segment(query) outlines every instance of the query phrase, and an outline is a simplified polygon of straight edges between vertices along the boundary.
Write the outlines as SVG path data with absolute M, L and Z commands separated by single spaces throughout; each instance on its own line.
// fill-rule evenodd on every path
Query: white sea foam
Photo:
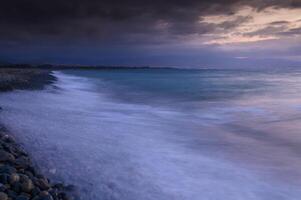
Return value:
M 18 140 L 22 142 L 42 170 L 54 180 L 76 185 L 81 193 L 82 199 L 89 200 L 99 200 L 103 199 L 112 200 L 171 200 L 222 200 L 226 199 L 237 200 L 267 200 L 285 199 L 290 200 L 299 199 L 301 195 L 301 187 L 297 178 L 301 177 L 298 168 L 301 159 L 284 148 L 279 149 L 275 140 L 269 143 L 270 137 L 247 132 L 242 125 L 238 127 L 228 113 L 256 112 L 255 115 L 262 114 L 263 110 L 243 108 L 211 109 L 191 112 L 161 107 L 115 101 L 103 94 L 96 92 L 94 82 L 86 78 L 77 77 L 56 72 L 58 80 L 55 88 L 51 87 L 43 91 L 19 91 L 0 95 L 1 105 L 4 109 L 0 116 L 0 120 L 12 130 Z M 290 161 L 291 166 L 283 164 Z

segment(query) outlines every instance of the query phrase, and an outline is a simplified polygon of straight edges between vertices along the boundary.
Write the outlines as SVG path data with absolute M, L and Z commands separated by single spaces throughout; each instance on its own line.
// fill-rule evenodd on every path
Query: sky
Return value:
M 0 13 L 0 62 L 25 63 L 40 64 L 44 63 L 57 64 L 108 65 L 178 67 L 188 68 L 229 67 L 276 67 L 301 66 L 301 0 L 84 0 L 15 0 L 5 1 L 1 0 Z

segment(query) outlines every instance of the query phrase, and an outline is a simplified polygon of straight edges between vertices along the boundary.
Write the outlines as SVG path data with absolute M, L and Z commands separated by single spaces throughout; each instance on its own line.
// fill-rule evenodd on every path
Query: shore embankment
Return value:
M 5 127 L 0 124 L 0 200 L 66 200 L 73 199 L 68 194 L 69 187 L 67 187 L 62 184 L 52 184 L 49 179 L 42 175 L 37 168 L 31 161 L 30 156 L 26 152 L 12 137 L 9 131 Z M 44 88 L 46 85 L 55 81 L 55 77 L 51 75 L 51 71 L 40 69 L 18 69 L 0 68 L 0 92 L 11 91 L 15 89 L 27 89 L 31 90 Z M 6 109 L 1 107 L 1 102 L 0 104 L 0 115 L 2 109 Z

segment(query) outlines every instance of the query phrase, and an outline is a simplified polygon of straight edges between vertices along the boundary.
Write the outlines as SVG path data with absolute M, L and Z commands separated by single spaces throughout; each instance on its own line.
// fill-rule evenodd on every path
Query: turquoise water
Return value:
M 270 83 L 261 76 L 266 75 L 272 75 L 277 72 L 264 71 L 264 73 L 256 71 L 246 71 L 242 70 L 238 71 L 230 70 L 191 70 L 169 69 L 146 69 L 130 70 L 127 69 L 123 70 L 104 70 L 100 71 L 94 70 L 69 70 L 64 73 L 75 75 L 82 76 L 109 84 L 109 85 L 99 83 L 99 89 L 106 89 L 106 86 L 117 98 L 121 98 L 126 101 L 130 101 L 136 103 L 144 103 L 155 102 L 159 99 L 164 100 L 172 100 L 176 102 L 192 102 L 222 100 L 234 98 L 245 93 L 258 92 L 264 91 L 268 87 Z
M 7 126 L 30 153 L 42 171 L 52 179 L 75 185 L 83 200 L 171 200 L 200 200 L 207 199 L 222 200 L 226 199 L 237 200 L 299 200 L 301 193 L 301 99 L 301 71 L 296 69 L 270 70 L 190 70 L 168 69 L 141 69 L 127 70 L 74 70 L 56 71 L 52 73 L 58 78 L 55 83 L 42 91 L 17 91 L 0 95 L 2 111 L 0 121 Z

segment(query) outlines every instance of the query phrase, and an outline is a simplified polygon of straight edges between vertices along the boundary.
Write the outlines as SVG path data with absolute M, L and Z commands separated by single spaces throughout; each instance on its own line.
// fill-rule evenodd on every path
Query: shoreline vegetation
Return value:
M 47 178 L 40 174 L 36 166 L 31 162 L 30 155 L 28 155 L 20 145 L 15 142 L 10 133 L 4 126 L 0 124 L 0 200 L 69 200 L 74 199 L 70 193 L 72 193 L 72 186 L 66 186 L 60 183 L 56 184 L 52 184 Z M 48 84 L 50 84 L 55 81 L 55 77 L 51 75 L 51 70 L 39 69 L 24 69 L 9 68 L 7 65 L 5 68 L 1 67 L 0 70 L 0 92 L 11 91 L 15 89 L 31 90 L 42 89 Z M 3 109 L 0 104 L 0 114 Z

